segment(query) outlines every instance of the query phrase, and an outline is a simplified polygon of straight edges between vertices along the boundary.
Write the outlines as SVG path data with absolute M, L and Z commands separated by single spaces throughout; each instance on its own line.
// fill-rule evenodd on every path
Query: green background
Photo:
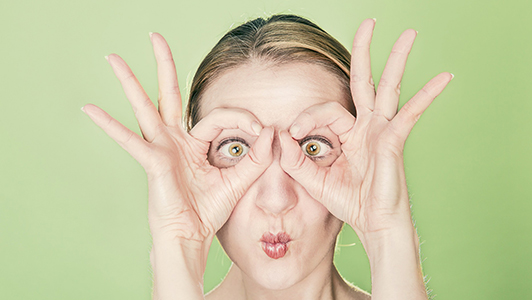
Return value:
M 413 28 L 419 31 L 403 80 L 401 104 L 405 102 L 433 76 L 446 70 L 457 76 L 421 118 L 408 139 L 405 152 L 407 178 L 419 234 L 425 274 L 430 278 L 429 286 L 438 299 L 523 299 L 532 294 L 532 220 L 532 125 L 530 121 L 532 76 L 531 1 L 396 1 L 250 0 L 210 1 L 49 1 L 3 1 L 0 10 L 0 299 L 150 299 L 151 281 L 149 254 L 151 241 L 147 219 L 147 185 L 143 169 L 79 109 L 86 103 L 97 104 L 127 126 L 139 132 L 132 110 L 104 56 L 116 52 L 129 63 L 150 96 L 157 98 L 156 66 L 147 32 L 162 32 L 173 50 L 183 93 L 187 95 L 187 88 L 201 59 L 228 29 L 250 19 L 275 13 L 295 13 L 310 18 L 342 42 L 348 49 L 358 26 L 364 18 L 378 18 L 372 45 L 373 71 L 377 82 L 393 43 L 404 29 Z M 349 227 L 341 235 L 340 245 L 357 244 L 339 247 L 335 262 L 345 277 L 366 290 L 370 289 L 369 266 L 362 247 Z M 206 291 L 219 283 L 230 263 L 216 241 L 211 249 L 205 281 Z

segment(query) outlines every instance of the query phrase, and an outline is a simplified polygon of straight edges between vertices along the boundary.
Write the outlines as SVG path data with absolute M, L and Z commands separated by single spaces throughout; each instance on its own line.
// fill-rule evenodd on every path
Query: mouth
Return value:
M 290 237 L 286 232 L 281 232 L 275 235 L 269 232 L 263 234 L 261 241 L 261 245 L 263 250 L 270 258 L 274 259 L 278 259 L 284 256 L 288 250 L 289 246 L 289 242 L 291 241 Z

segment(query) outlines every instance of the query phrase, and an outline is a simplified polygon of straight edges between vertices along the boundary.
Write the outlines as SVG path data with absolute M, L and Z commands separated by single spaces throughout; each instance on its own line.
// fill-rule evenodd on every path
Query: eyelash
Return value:
M 247 153 L 248 150 L 249 152 L 250 145 L 243 139 L 239 137 L 228 137 L 220 142 L 220 143 L 216 148 L 216 154 L 217 152 L 219 158 L 228 161 L 232 163 L 235 163 L 242 159 Z M 229 156 L 225 154 L 220 151 L 221 148 L 233 142 L 239 143 L 240 144 L 246 148 L 242 151 L 245 152 L 240 156 L 232 158 Z
M 250 146 L 245 140 L 239 137 L 228 137 L 220 142 L 220 143 L 216 148 L 216 152 L 220 159 L 228 161 L 232 163 L 236 163 L 242 159 L 246 154 L 249 150 Z M 322 136 L 316 135 L 312 135 L 306 137 L 299 141 L 298 140 L 299 145 L 302 149 L 306 156 L 315 161 L 325 159 L 328 155 L 330 151 L 333 147 L 331 142 L 326 138 Z M 316 141 L 326 145 L 328 149 L 324 154 L 317 156 L 313 156 L 309 155 L 303 150 L 302 146 L 312 141 Z M 231 158 L 231 157 L 221 152 L 220 149 L 226 145 L 231 144 L 229 143 L 236 142 L 242 145 L 247 148 L 244 154 L 238 157 Z
M 299 146 L 300 144 L 301 149 L 305 154 L 306 156 L 315 161 L 325 159 L 328 155 L 330 151 L 333 147 L 331 142 L 326 138 L 322 136 L 316 135 L 311 135 L 313 136 L 308 136 L 299 141 Z M 328 147 L 327 151 L 323 154 L 318 156 L 314 156 L 308 155 L 304 149 L 303 150 L 303 146 L 311 142 L 316 141 L 324 144 Z

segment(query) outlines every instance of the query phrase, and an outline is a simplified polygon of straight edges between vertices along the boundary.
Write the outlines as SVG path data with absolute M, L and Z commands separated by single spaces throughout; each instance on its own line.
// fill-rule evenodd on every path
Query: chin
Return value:
M 295 285 L 309 275 L 313 268 L 308 268 L 317 262 L 313 261 L 313 257 L 300 252 L 299 246 L 294 244 L 284 257 L 277 259 L 272 259 L 265 254 L 260 247 L 256 247 L 256 249 L 248 251 L 248 256 L 239 256 L 234 262 L 247 277 L 257 285 L 269 290 L 283 290 Z
M 303 275 L 300 273 L 292 272 L 288 268 L 275 268 L 277 269 L 269 268 L 264 269 L 258 268 L 253 272 L 251 279 L 255 281 L 259 285 L 265 289 L 272 290 L 283 290 L 288 288 L 296 284 L 301 280 L 300 276 Z

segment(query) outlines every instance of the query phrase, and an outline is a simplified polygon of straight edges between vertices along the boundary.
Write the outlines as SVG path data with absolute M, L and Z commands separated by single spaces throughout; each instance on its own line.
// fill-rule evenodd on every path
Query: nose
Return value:
M 298 196 L 297 187 L 298 183 L 283 170 L 280 165 L 280 148 L 278 142 L 275 138 L 272 146 L 273 156 L 273 162 L 265 171 L 262 175 L 255 183 L 257 186 L 256 205 L 268 214 L 281 215 L 286 213 L 298 204 Z

